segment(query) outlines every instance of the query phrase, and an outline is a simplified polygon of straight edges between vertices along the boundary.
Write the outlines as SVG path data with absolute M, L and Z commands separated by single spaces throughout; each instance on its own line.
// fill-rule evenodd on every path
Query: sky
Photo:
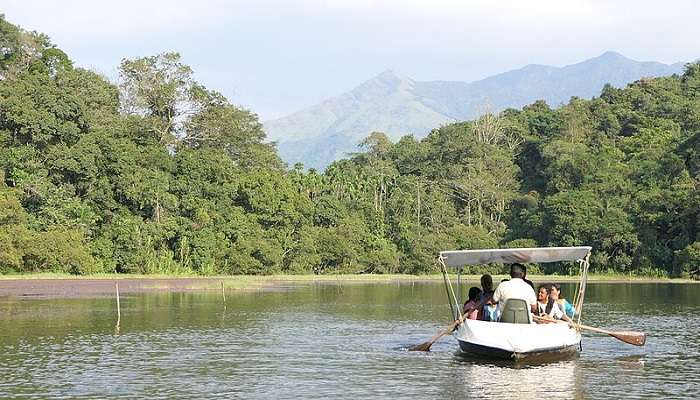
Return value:
M 226 95 L 232 102 L 252 110 L 263 120 L 281 117 L 347 91 L 387 69 L 419 81 L 438 80 L 473 81 L 530 64 L 570 65 L 612 50 L 636 60 L 670 63 L 700 59 L 700 6 L 696 0 L 495 0 L 202 0 L 128 0 L 112 1 L 90 0 L 0 0 L 0 10 L 9 22 L 46 34 L 80 66 L 98 71 L 116 81 L 120 60 L 173 51 L 179 52 L 184 62 L 192 67 L 199 82 Z

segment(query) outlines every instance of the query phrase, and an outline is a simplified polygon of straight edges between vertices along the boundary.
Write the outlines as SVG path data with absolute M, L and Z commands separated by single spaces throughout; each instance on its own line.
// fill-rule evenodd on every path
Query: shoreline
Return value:
M 416 282 L 414 283 L 442 282 L 442 275 L 281 275 L 255 276 L 250 275 L 232 276 L 217 276 L 205 277 L 185 275 L 179 276 L 125 275 L 113 275 L 109 274 L 77 277 L 63 274 L 26 274 L 24 275 L 0 275 L 0 297 L 38 298 L 49 297 L 84 297 L 114 295 L 118 283 L 120 293 L 162 293 L 220 291 L 239 291 L 277 290 L 286 288 L 290 285 L 299 285 L 312 283 L 329 284 L 345 283 L 354 284 Z M 649 283 L 696 284 L 700 282 L 688 279 L 668 279 L 640 277 L 631 277 L 604 275 L 589 275 L 588 283 L 612 283 L 616 284 Z M 534 275 L 528 277 L 535 282 L 573 283 L 578 281 L 578 277 L 572 276 L 543 275 Z M 462 275 L 462 281 L 478 283 L 481 275 Z M 494 275 L 494 281 L 500 281 L 506 275 Z

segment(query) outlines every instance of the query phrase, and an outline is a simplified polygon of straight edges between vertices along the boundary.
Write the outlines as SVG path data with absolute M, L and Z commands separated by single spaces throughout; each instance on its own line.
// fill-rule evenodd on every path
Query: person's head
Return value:
M 477 300 L 479 296 L 481 293 L 481 289 L 477 287 L 473 286 L 475 287 L 471 287 L 469 290 L 468 296 L 470 301 L 473 300 Z
M 537 295 L 537 300 L 542 303 L 548 302 L 550 290 L 550 286 L 548 285 L 542 284 L 544 285 L 539 285 Z
M 550 298 L 554 300 L 555 301 L 559 300 L 561 291 L 560 289 L 560 285 L 558 284 L 550 284 L 550 291 L 549 289 L 550 294 Z
M 526 265 L 524 265 L 520 264 L 522 268 L 523 273 L 523 277 L 522 277 L 523 279 L 526 278 L 527 274 L 527 269 Z
M 510 274 L 511 278 L 519 278 L 521 279 L 525 277 L 525 269 L 524 265 L 517 263 L 515 263 L 510 265 Z
M 489 274 L 483 274 L 481 278 L 481 285 L 484 291 L 491 290 L 493 290 L 493 280 L 491 275 Z

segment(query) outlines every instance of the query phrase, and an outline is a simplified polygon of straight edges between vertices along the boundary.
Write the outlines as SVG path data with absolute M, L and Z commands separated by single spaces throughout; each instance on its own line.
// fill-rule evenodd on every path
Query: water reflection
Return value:
M 472 397 L 474 393 L 478 393 L 485 398 L 507 398 L 568 399 L 584 397 L 583 379 L 577 363 L 573 361 L 567 361 L 555 363 L 529 364 L 519 364 L 504 362 L 490 362 L 482 360 L 465 360 L 462 356 L 457 356 L 458 360 L 465 364 L 467 368 L 457 369 L 458 373 L 453 373 L 454 382 L 453 387 L 459 390 L 457 397 L 466 398 Z
M 615 358 L 620 367 L 627 369 L 640 369 L 644 368 L 645 362 L 645 355 L 629 355 L 627 356 L 623 356 Z

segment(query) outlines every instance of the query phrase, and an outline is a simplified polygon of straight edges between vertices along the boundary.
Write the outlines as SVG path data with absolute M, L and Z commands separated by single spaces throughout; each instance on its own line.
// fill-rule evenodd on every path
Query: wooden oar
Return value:
M 582 325 L 574 324 L 582 329 L 605 334 L 609 335 L 613 337 L 626 343 L 638 346 L 643 346 L 646 341 L 646 334 L 642 332 L 632 331 L 611 331 L 603 329 Z
M 473 306 L 465 310 L 460 318 L 456 320 L 450 325 L 430 339 L 429 341 L 410 347 L 407 351 L 429 351 L 431 346 L 438 340 L 442 337 L 451 333 L 456 329 L 456 327 L 464 321 L 470 313 L 484 306 L 487 302 L 483 301 L 479 305 L 475 307 Z M 487 300 L 491 298 L 489 297 Z
M 455 330 L 457 326 L 463 322 L 463 317 L 456 320 L 450 325 L 431 338 L 429 341 L 410 347 L 407 351 L 429 351 L 431 346 L 438 340 L 442 337 L 451 333 Z
M 592 327 L 571 322 L 550 319 L 532 315 L 534 319 L 549 322 L 566 323 L 575 328 L 606 334 L 626 343 L 638 346 L 643 346 L 646 341 L 646 334 L 642 332 L 632 331 L 612 331 L 604 329 Z

